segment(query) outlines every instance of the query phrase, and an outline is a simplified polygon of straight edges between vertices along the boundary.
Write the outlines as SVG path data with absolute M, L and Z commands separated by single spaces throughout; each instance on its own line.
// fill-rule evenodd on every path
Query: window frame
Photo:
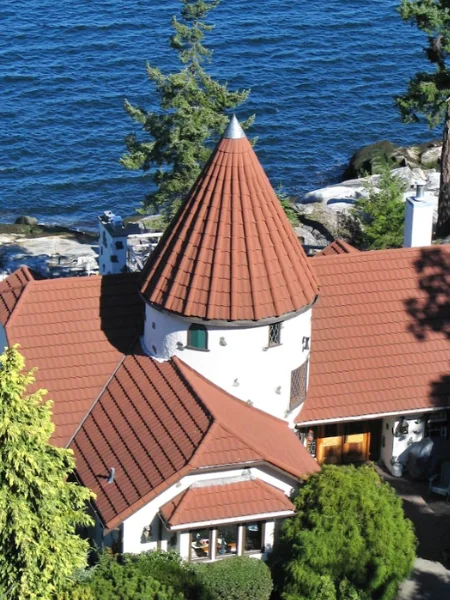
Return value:
M 309 360 L 307 359 L 304 363 L 295 369 L 291 371 L 290 397 L 289 398 L 289 411 L 294 410 L 298 406 L 299 406 L 305 401 L 307 393 L 307 388 L 309 365 Z M 293 393 L 294 384 L 298 388 L 297 393 Z M 294 381 L 294 377 L 299 377 L 297 382 Z
M 281 339 L 282 321 L 280 321 L 269 325 L 268 338 L 268 343 L 267 348 L 271 348 L 276 347 L 281 345 Z M 275 334 L 274 336 L 273 332 L 276 327 Z
M 209 528 L 205 527 L 206 528 L 195 529 L 189 530 L 189 549 L 188 562 L 197 562 L 208 561 L 212 560 L 212 546 L 214 539 L 213 528 Z M 208 551 L 207 556 L 192 558 L 192 551 L 193 535 L 195 531 L 200 531 L 208 528 L 209 535 L 208 540 Z
M 189 326 L 187 333 L 187 343 L 186 347 L 189 349 L 198 351 L 209 352 L 208 345 L 208 332 L 207 327 L 201 324 L 193 323 Z M 200 347 L 193 344 L 192 333 L 196 333 L 199 332 L 203 332 L 205 337 L 205 343 L 204 347 Z
M 265 552 L 265 538 L 266 520 L 262 521 L 258 521 L 242 523 L 241 525 L 243 529 L 242 536 L 242 551 L 241 555 L 261 554 Z M 247 550 L 245 549 L 246 535 L 246 528 L 253 524 L 261 524 L 261 540 L 260 549 Z

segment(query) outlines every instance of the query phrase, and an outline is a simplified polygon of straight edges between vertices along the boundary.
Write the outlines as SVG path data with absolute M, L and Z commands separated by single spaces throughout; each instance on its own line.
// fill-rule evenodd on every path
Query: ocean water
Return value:
M 155 93 L 145 75 L 146 60 L 168 72 L 178 67 L 175 53 L 168 45 L 171 15 L 179 13 L 179 0 L 76 0 L 3 0 L 0 20 L 0 221 L 10 221 L 20 214 L 31 214 L 48 223 L 68 224 L 84 228 L 95 227 L 97 215 L 106 208 L 124 215 L 133 213 L 150 187 L 148 176 L 126 170 L 117 162 L 124 151 L 124 137 L 131 132 L 139 131 L 123 109 L 124 98 L 149 109 L 157 107 Z M 430 132 L 425 125 L 402 125 L 393 102 L 393 95 L 404 91 L 409 77 L 426 64 L 421 50 L 426 40 L 414 28 L 402 23 L 396 11 L 397 0 L 321 0 L 224 0 L 210 15 L 216 28 L 206 40 L 215 53 L 209 71 L 232 88 L 251 88 L 250 100 L 237 111 L 240 119 L 256 112 L 256 122 L 250 134 L 259 138 L 256 151 L 274 186 L 283 185 L 290 193 L 298 195 L 337 180 L 351 154 L 360 147 L 381 139 L 407 144 L 441 136 L 441 131 Z

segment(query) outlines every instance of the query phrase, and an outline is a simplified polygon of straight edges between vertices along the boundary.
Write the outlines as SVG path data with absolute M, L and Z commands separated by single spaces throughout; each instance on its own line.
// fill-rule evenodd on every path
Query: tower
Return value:
M 129 235 L 139 233 L 140 229 L 138 224 L 132 223 L 124 224 L 122 217 L 116 215 L 110 211 L 105 211 L 99 217 L 99 270 L 101 275 L 123 273 L 127 267 L 127 239 Z
M 146 302 L 146 318 L 143 345 L 150 354 L 161 360 L 177 356 L 210 380 L 237 397 L 281 418 L 291 419 L 298 411 L 306 392 L 311 331 L 311 309 L 318 296 L 318 286 L 303 250 L 250 144 L 237 120 L 233 117 L 207 164 L 144 269 L 141 292 Z

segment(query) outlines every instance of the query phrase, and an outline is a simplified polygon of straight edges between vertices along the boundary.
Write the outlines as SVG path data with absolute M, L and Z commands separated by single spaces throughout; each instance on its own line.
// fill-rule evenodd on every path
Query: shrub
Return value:
M 275 547 L 273 571 L 277 588 L 283 600 L 371 600 L 394 600 L 399 584 L 410 572 L 414 563 L 416 542 L 412 524 L 404 515 L 401 501 L 389 484 L 383 482 L 371 464 L 359 467 L 323 465 L 321 472 L 311 477 L 300 490 L 294 501 L 297 509 L 297 515 L 284 523 L 279 544 Z
M 197 574 L 204 587 L 204 597 L 208 597 L 212 600 L 253 600 L 269 600 L 273 586 L 270 571 L 266 564 L 259 560 L 244 556 L 224 559 L 214 563 L 195 565 Z
M 202 585 L 198 578 L 196 573 L 190 564 L 183 561 L 178 553 L 173 551 L 168 552 L 156 550 L 135 555 L 126 555 L 125 561 L 132 564 L 143 576 L 150 576 L 164 585 L 169 586 L 177 593 L 181 593 L 186 600 L 199 600 L 202 596 Z
M 68 597 L 72 600 L 87 600 L 91 597 L 95 600 L 183 600 L 183 594 L 174 591 L 172 587 L 165 585 L 156 579 L 144 573 L 140 569 L 137 561 L 131 560 L 128 556 L 116 558 L 110 554 L 105 553 L 101 556 L 99 564 L 92 568 L 85 582 L 74 588 L 73 593 Z

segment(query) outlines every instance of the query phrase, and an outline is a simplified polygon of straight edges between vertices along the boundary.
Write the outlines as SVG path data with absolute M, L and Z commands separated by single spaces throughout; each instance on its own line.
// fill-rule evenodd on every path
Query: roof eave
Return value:
M 259 320 L 236 320 L 210 319 L 194 316 L 189 316 L 164 308 L 153 302 L 150 302 L 141 292 L 141 296 L 146 303 L 156 310 L 164 314 L 175 316 L 188 323 L 196 323 L 200 324 L 220 327 L 239 328 L 244 327 L 248 328 L 269 325 L 277 322 L 289 320 L 306 312 L 312 308 L 317 302 L 319 295 L 315 296 L 312 302 L 296 310 L 276 316 L 264 318 Z

